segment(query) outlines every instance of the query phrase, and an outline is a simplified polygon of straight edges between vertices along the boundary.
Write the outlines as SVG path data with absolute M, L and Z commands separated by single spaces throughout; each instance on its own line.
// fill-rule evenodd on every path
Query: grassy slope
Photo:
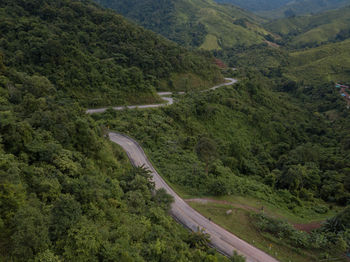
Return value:
M 290 40 L 288 44 L 292 46 L 298 46 L 296 47 L 320 44 L 336 39 L 337 35 L 343 30 L 350 31 L 350 25 L 349 20 L 350 18 L 350 6 L 348 7 L 319 14 L 288 18 L 276 20 L 266 25 L 267 28 L 273 32 L 285 36 L 289 36 Z
M 211 0 L 177 0 L 164 4 L 165 0 L 158 6 L 153 0 L 138 2 L 139 1 L 129 3 L 127 0 L 119 1 L 96 0 L 98 3 L 111 8 L 136 21 L 147 28 L 163 35 L 172 40 L 185 45 L 200 47 L 207 50 L 218 49 L 235 45 L 250 45 L 263 42 L 267 31 L 258 25 L 261 19 L 238 8 L 228 5 L 220 5 Z M 193 43 L 193 32 L 197 33 L 202 30 L 196 27 L 198 24 L 203 25 L 203 36 L 199 38 L 199 42 Z M 240 19 L 244 19 L 244 21 L 236 22 Z
M 281 7 L 289 2 L 291 0 L 215 0 L 216 2 L 223 3 L 230 3 L 234 5 L 238 6 L 247 10 L 254 11 L 272 10 Z
M 254 12 L 259 15 L 270 19 L 273 18 L 280 18 L 285 17 L 285 11 L 291 10 L 298 15 L 323 12 L 329 10 L 338 8 L 350 4 L 350 0 L 285 0 L 214 0 L 217 2 L 226 3 L 230 3 L 250 11 Z
M 303 80 L 307 83 L 318 83 L 330 81 L 339 81 L 350 82 L 350 48 L 349 50 L 350 40 L 346 40 L 338 43 L 332 43 L 315 48 L 301 51 L 294 52 L 290 54 L 291 62 L 286 74 L 295 80 Z
M 230 205 L 209 203 L 211 204 L 190 203 L 191 206 L 207 217 L 209 217 L 216 223 L 235 234 L 239 237 L 276 258 L 282 262 L 315 262 L 319 261 L 318 256 L 320 251 L 304 250 L 294 248 L 280 240 L 266 233 L 260 232 L 254 225 L 250 216 L 253 212 L 239 208 L 235 208 Z M 226 210 L 234 210 L 230 215 L 226 215 Z M 339 261 L 346 261 L 344 260 L 336 260 Z
M 182 0 L 175 3 L 179 17 L 187 16 L 185 17 L 195 16 L 199 22 L 205 25 L 208 33 L 206 40 L 200 47 L 208 50 L 217 49 L 219 47 L 228 47 L 240 44 L 249 45 L 262 42 L 263 40 L 263 35 L 268 34 L 265 30 L 255 24 L 256 16 L 251 16 L 243 10 L 227 5 L 219 5 L 210 0 L 201 1 L 195 0 Z M 234 23 L 239 19 L 246 19 L 244 27 Z
M 291 10 L 294 14 L 299 15 L 309 14 L 316 13 L 320 13 L 329 10 L 340 8 L 350 4 L 350 0 L 298 0 L 296 1 L 290 1 L 286 4 L 279 8 L 264 11 L 256 12 L 257 14 L 267 18 L 280 18 L 285 17 L 285 12 Z

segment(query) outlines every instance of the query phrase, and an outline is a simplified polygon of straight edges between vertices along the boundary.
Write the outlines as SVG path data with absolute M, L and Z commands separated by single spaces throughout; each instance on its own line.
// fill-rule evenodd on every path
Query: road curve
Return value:
M 234 250 L 246 257 L 246 262 L 278 262 L 277 260 L 260 250 L 246 242 L 209 220 L 189 206 L 184 200 L 179 197 L 157 172 L 149 161 L 140 145 L 133 139 L 125 135 L 113 132 L 109 132 L 109 139 L 113 142 L 120 145 L 126 152 L 130 160 L 134 166 L 139 167 L 143 166 L 151 172 L 156 189 L 164 188 L 168 194 L 172 195 L 174 199 L 171 209 L 172 216 L 179 222 L 193 231 L 203 230 L 204 232 L 209 234 L 211 243 L 218 251 L 228 256 L 232 256 Z M 173 92 L 161 92 L 157 93 L 168 103 L 136 106 L 113 107 L 114 110 L 122 110 L 126 108 L 132 109 L 135 108 L 155 108 L 173 104 L 173 98 L 166 96 L 171 96 Z M 237 79 L 225 78 L 227 82 L 213 87 L 207 90 L 201 92 L 205 92 L 236 83 Z M 101 113 L 107 110 L 109 108 L 101 108 L 99 109 L 90 109 L 85 112 L 89 114 Z M 184 94 L 184 92 L 180 92 L 177 94 Z
M 127 108 L 129 109 L 133 109 L 137 108 L 141 109 L 146 108 L 154 108 L 161 107 L 173 104 L 174 102 L 172 97 L 167 97 L 172 95 L 174 93 L 170 92 L 159 92 L 158 95 L 162 97 L 162 99 L 166 101 L 166 103 L 159 104 L 141 105 L 124 106 L 112 107 L 111 108 L 115 110 L 123 110 Z M 237 82 L 237 80 L 232 78 L 225 78 L 226 82 L 218 85 L 206 90 L 205 90 L 201 92 L 206 92 L 212 90 L 225 86 L 228 86 L 233 84 Z M 86 110 L 86 114 L 102 113 L 106 111 L 106 110 L 111 107 L 104 107 L 106 108 L 90 109 Z M 179 92 L 176 94 L 184 94 L 184 92 Z
M 242 240 L 216 224 L 210 221 L 192 208 L 182 199 L 176 194 L 157 172 L 149 161 L 140 145 L 136 141 L 131 138 L 121 134 L 113 132 L 109 132 L 109 139 L 113 142 L 119 144 L 126 152 L 130 160 L 134 166 L 139 167 L 143 166 L 151 172 L 156 189 L 164 188 L 168 193 L 174 197 L 174 203 L 172 204 L 171 211 L 172 216 L 179 222 L 193 231 L 203 230 L 210 235 L 211 244 L 220 252 L 226 254 L 224 255 L 232 256 L 234 250 L 246 257 L 246 262 L 278 262 L 277 260 L 262 251 Z

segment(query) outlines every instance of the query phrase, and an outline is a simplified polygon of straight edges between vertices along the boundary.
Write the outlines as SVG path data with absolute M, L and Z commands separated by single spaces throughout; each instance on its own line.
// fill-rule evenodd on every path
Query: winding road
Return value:
M 106 111 L 107 109 L 111 108 L 115 110 L 123 110 L 127 108 L 129 109 L 133 109 L 137 108 L 141 109 L 146 108 L 154 108 L 161 107 L 169 105 L 172 105 L 174 102 L 173 98 L 170 96 L 174 94 L 171 92 L 158 92 L 157 94 L 162 97 L 162 99 L 166 101 L 166 103 L 157 104 L 143 105 L 122 106 L 114 107 L 109 107 L 94 109 L 90 109 L 86 110 L 86 114 L 102 113 Z M 201 92 L 206 92 L 212 90 L 225 86 L 229 86 L 237 82 L 237 80 L 232 78 L 225 78 L 226 82 L 218 85 L 206 90 L 205 90 Z M 175 94 L 184 94 L 184 92 L 179 92 Z
M 223 228 L 212 222 L 191 207 L 181 198 L 174 191 L 161 177 L 149 161 L 140 145 L 133 139 L 125 135 L 113 132 L 109 132 L 109 139 L 113 142 L 121 146 L 126 152 L 130 160 L 134 166 L 139 167 L 143 166 L 151 172 L 156 189 L 164 188 L 168 194 L 172 195 L 174 199 L 171 209 L 171 214 L 175 219 L 186 227 L 193 231 L 203 230 L 205 233 L 209 234 L 211 243 L 218 251 L 228 256 L 232 256 L 233 252 L 236 251 L 240 254 L 246 257 L 246 262 L 279 262 L 269 255 L 237 237 Z M 168 104 L 163 104 L 139 106 L 130 106 L 127 108 L 146 108 L 157 107 L 172 104 L 174 100 L 167 98 Z M 226 79 L 228 82 L 214 87 L 209 90 L 214 90 L 220 87 L 231 85 L 238 80 L 233 79 Z M 96 109 L 88 110 L 87 113 L 99 113 L 103 112 L 108 108 L 102 108 L 100 109 Z M 114 110 L 120 110 L 125 109 L 125 107 L 115 107 Z M 165 93 L 160 93 L 160 95 L 170 95 L 173 93 L 167 92 Z

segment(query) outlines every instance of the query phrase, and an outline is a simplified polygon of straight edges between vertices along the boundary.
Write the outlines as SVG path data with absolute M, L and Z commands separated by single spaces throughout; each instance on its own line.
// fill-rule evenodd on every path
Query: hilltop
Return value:
M 112 9 L 143 26 L 160 34 L 184 46 L 190 47 L 194 47 L 207 50 L 215 50 L 240 45 L 249 46 L 255 44 L 264 42 L 266 37 L 269 33 L 258 24 L 264 20 L 250 13 L 231 5 L 224 5 L 218 4 L 211 0 L 164 0 L 160 1 L 150 0 L 117 0 L 96 0 L 96 2 L 104 6 Z
M 29 2 L 7 0 L 0 3 L 0 32 L 1 36 L 0 49 L 4 56 L 6 66 L 31 75 L 41 75 L 47 77 L 59 91 L 59 98 L 71 101 L 77 101 L 86 106 L 111 105 L 123 104 L 127 102 L 136 103 L 154 102 L 158 100 L 155 89 L 168 89 L 203 88 L 208 87 L 222 79 L 218 68 L 214 65 L 214 61 L 211 55 L 191 52 L 166 39 L 127 21 L 122 17 L 111 11 L 107 11 L 89 1 L 70 1 L 66 0 L 52 1 L 45 0 Z M 191 84 L 190 88 L 187 83 Z

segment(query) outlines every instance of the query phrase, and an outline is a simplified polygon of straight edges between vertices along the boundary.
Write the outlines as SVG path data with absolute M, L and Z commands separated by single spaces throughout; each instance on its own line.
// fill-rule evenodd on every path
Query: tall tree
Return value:
M 204 162 L 205 164 L 205 173 L 208 174 L 209 164 L 212 161 L 217 157 L 217 147 L 215 141 L 207 137 L 203 137 L 201 138 L 200 138 L 196 146 L 196 152 L 200 160 Z

